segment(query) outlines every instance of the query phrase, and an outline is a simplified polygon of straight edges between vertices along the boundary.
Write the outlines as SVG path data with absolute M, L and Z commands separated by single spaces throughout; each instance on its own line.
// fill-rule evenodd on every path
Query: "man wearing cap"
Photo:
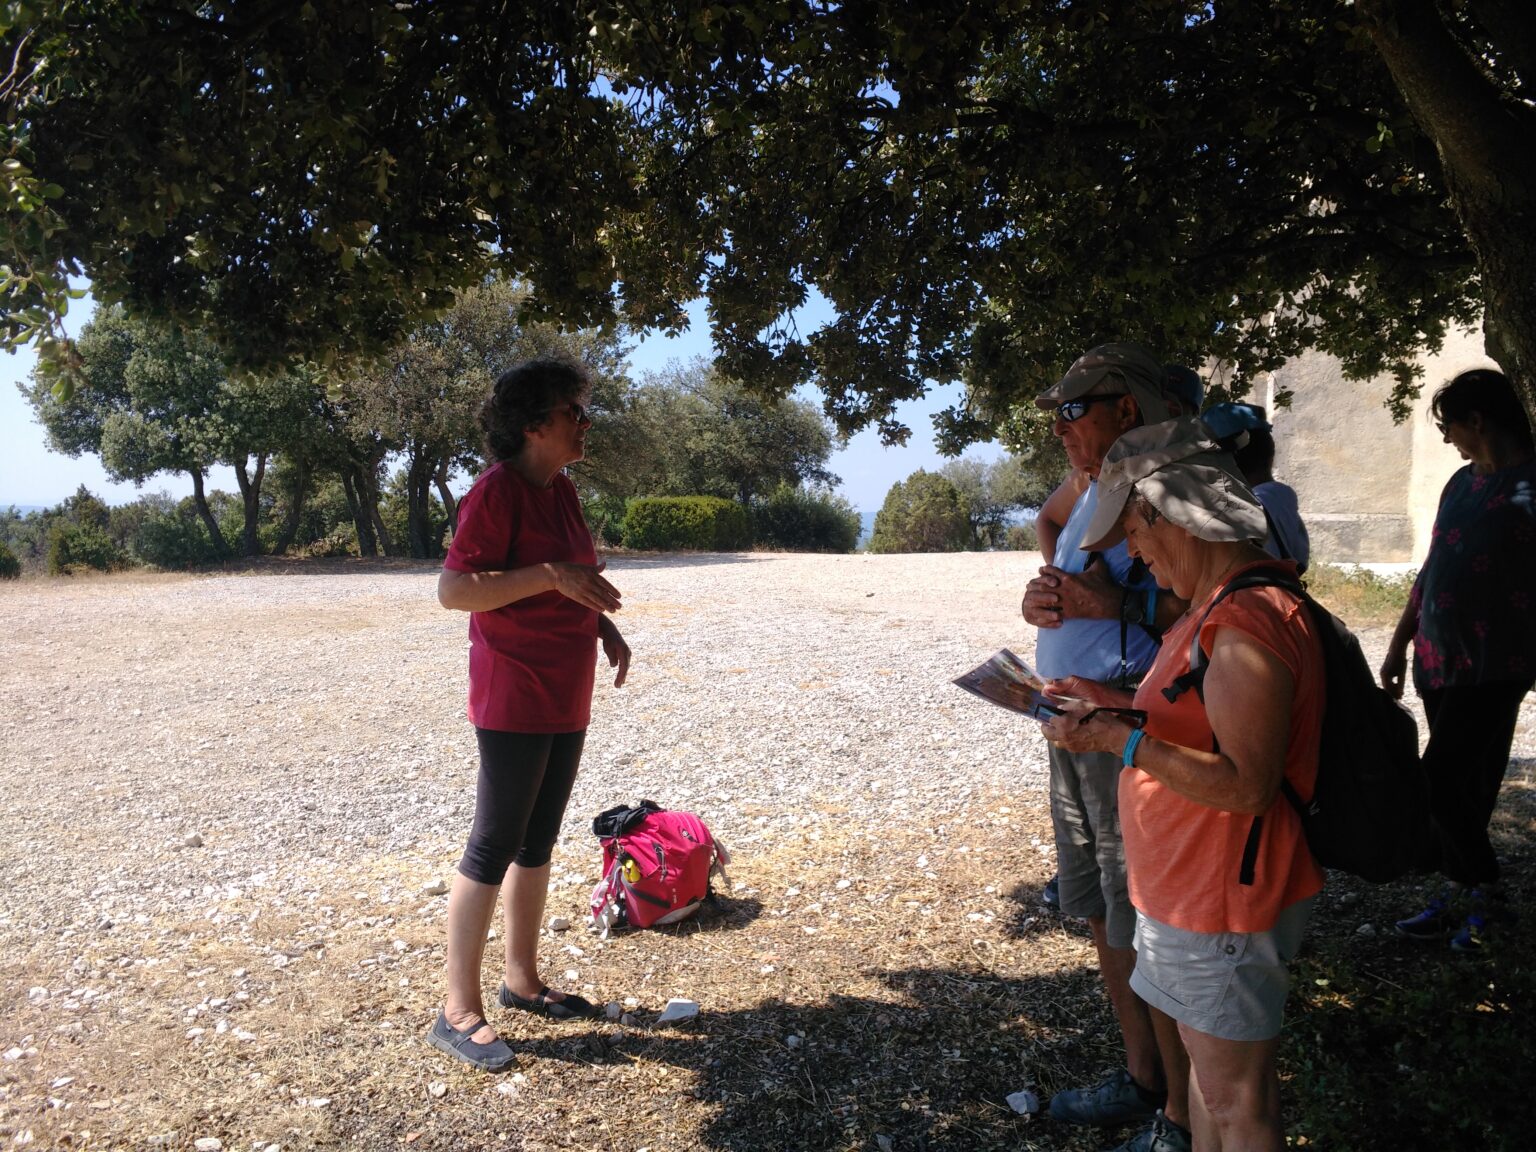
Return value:
M 1126 431 L 1178 415 L 1182 404 L 1167 395 L 1164 367 L 1143 348 L 1133 343 L 1109 343 L 1085 352 L 1058 383 L 1037 397 L 1037 406 L 1055 413 L 1053 427 L 1072 465 L 1090 478 L 1062 528 L 1053 559 L 1027 587 L 1023 602 L 1024 619 L 1039 628 L 1035 664 L 1043 677 L 1063 681 L 1075 677 L 1127 687 L 1138 682 L 1156 655 L 1159 632 L 1183 613 L 1184 602 L 1159 592 L 1144 566 L 1134 565 L 1124 543 L 1089 554 L 1081 549 L 1087 524 L 1097 505 L 1097 477 L 1109 447 Z M 1094 1088 L 1059 1092 L 1051 1099 L 1051 1116 L 1065 1122 L 1109 1126 L 1153 1118 L 1164 1101 L 1167 1087 L 1148 1010 L 1130 989 L 1135 915 L 1129 900 L 1117 810 L 1118 756 L 1101 752 L 1074 753 L 1052 745 L 1049 752 L 1052 819 L 1058 859 L 1060 910 L 1088 920 L 1105 982 L 1125 1043 L 1128 1067 Z
M 1084 531 L 1084 546 L 1103 550 L 1125 542 L 1166 587 L 1194 605 L 1166 634 L 1162 648 L 1135 694 L 1078 679 L 1046 685 L 1066 712 L 1043 726 L 1048 739 L 1079 754 L 1111 755 L 1119 764 L 1119 818 L 1136 918 L 1133 990 L 1149 1006 L 1165 1068 L 1189 1071 L 1182 1087 L 1170 1074 L 1168 1110 L 1125 1147 L 1142 1152 L 1187 1152 L 1192 1143 L 1203 1148 L 1283 1149 L 1276 1056 L 1292 961 L 1324 877 L 1309 851 L 1296 808 L 1281 795 L 1282 783 L 1309 797 L 1316 781 L 1324 701 L 1323 655 L 1312 618 L 1295 592 L 1268 584 L 1224 590 L 1253 571 L 1280 566 L 1258 546 L 1268 530 L 1262 507 L 1206 425 L 1192 417 L 1131 430 L 1109 449 L 1098 478 L 1098 505 Z M 1199 673 L 1190 671 L 1196 643 L 1206 662 Z

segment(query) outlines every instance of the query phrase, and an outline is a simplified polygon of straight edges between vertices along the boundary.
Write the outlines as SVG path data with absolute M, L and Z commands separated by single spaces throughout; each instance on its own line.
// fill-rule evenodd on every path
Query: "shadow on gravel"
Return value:
M 678 553 L 636 553 L 603 551 L 599 559 L 606 560 L 614 570 L 627 569 L 664 569 L 760 563 L 771 558 L 771 554 L 682 552 Z
M 417 576 L 436 573 L 442 569 L 442 559 L 417 559 L 406 557 L 380 557 L 298 558 L 265 556 L 245 558 L 205 566 L 192 570 L 198 575 L 278 576 Z
M 1069 1130 L 1017 1114 L 1007 1105 L 1006 1096 L 1047 1076 L 1056 1087 L 1068 1080 L 1102 1076 L 1114 1058 L 1107 1046 L 1107 1014 L 1096 1012 L 1096 979 L 1083 971 L 1049 979 L 1008 980 L 989 972 L 939 968 L 869 972 L 892 991 L 889 999 L 833 995 L 816 1006 L 770 1000 L 737 1012 L 703 1012 L 694 1019 L 650 1032 L 634 1031 L 606 1038 L 597 1031 L 515 1045 L 521 1057 L 594 1066 L 639 1068 L 658 1065 L 689 1074 L 694 1086 L 683 1089 L 669 1073 L 655 1073 L 652 1079 L 686 1095 L 712 1113 L 701 1133 L 702 1147 L 747 1152 L 771 1149 L 914 1149 L 972 1152 L 995 1149 L 1095 1149 L 1104 1133 Z M 630 1094 L 623 1109 L 637 1133 L 664 1127 L 666 1103 Z

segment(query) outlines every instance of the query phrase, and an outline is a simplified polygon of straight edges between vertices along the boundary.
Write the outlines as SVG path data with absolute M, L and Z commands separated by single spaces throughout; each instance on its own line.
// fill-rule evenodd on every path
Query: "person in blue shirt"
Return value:
M 1271 425 L 1263 409 L 1248 403 L 1221 403 L 1208 409 L 1200 416 L 1214 436 L 1232 455 L 1249 486 L 1264 508 L 1269 529 L 1263 548 L 1278 559 L 1296 561 L 1298 573 L 1305 573 L 1309 565 L 1310 544 L 1306 526 L 1300 515 L 1297 494 L 1291 487 L 1273 477 L 1275 446 Z
M 1026 587 L 1022 608 L 1025 620 L 1037 627 L 1036 666 L 1042 677 L 1069 683 L 1074 678 L 1133 686 L 1152 664 L 1161 631 L 1179 617 L 1187 606 L 1169 593 L 1160 593 L 1145 567 L 1133 561 L 1123 541 L 1100 552 L 1083 552 L 1083 534 L 1097 504 L 1096 479 L 1109 447 L 1128 429 L 1173 418 L 1183 411 L 1181 400 L 1169 395 L 1163 366 L 1139 345 L 1123 342 L 1100 345 L 1081 356 L 1058 383 L 1036 397 L 1037 406 L 1053 413 L 1053 432 L 1061 441 L 1071 465 L 1089 478 L 1063 525 L 1052 559 Z M 1074 753 L 1052 746 L 1049 751 L 1052 820 L 1058 860 L 1058 892 L 1062 913 L 1088 919 L 1105 984 L 1125 1043 L 1127 1067 L 1096 1087 L 1057 1092 L 1049 1105 L 1052 1117 L 1063 1122 L 1107 1126 L 1154 1120 L 1166 1102 L 1169 1120 L 1187 1127 L 1185 1069 L 1161 1067 L 1151 1012 L 1130 988 L 1135 914 L 1129 900 L 1116 802 L 1121 758 L 1104 752 Z

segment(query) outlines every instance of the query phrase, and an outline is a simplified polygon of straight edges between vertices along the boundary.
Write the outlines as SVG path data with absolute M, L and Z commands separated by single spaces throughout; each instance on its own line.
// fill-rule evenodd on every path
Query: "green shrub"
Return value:
M 54 524 L 48 536 L 47 569 L 51 575 L 67 575 L 87 570 L 110 571 L 123 566 L 124 557 L 106 529 L 94 523 L 73 523 L 65 521 Z
M 20 577 L 21 567 L 18 559 L 6 544 L 0 541 L 0 579 L 16 579 Z
M 781 483 L 770 495 L 752 510 L 751 518 L 754 539 L 758 547 L 787 551 L 851 553 L 857 543 L 862 527 L 860 516 L 847 500 L 834 494 L 815 492 Z
M 1017 524 L 1008 526 L 1004 535 L 1003 548 L 1009 551 L 1034 551 L 1039 549 L 1039 542 L 1036 527 L 1032 524 Z
M 217 555 L 210 536 L 190 496 L 177 503 L 155 508 L 141 518 L 128 542 L 134 556 L 142 563 L 163 569 L 182 569 L 215 560 Z
M 1304 579 L 1309 593 L 1352 628 L 1392 625 L 1401 616 L 1416 578 L 1416 571 L 1394 576 L 1383 576 L 1362 568 L 1340 568 L 1313 558 Z
M 616 546 L 622 543 L 624 530 L 625 502 L 619 497 L 591 495 L 583 498 L 582 505 L 585 518 L 594 538 L 609 546 Z
M 627 547 L 644 550 L 665 550 L 688 549 L 710 551 L 735 551 L 750 546 L 750 527 L 745 509 L 732 501 L 706 496 L 646 497 L 630 500 L 626 505 L 623 540 Z

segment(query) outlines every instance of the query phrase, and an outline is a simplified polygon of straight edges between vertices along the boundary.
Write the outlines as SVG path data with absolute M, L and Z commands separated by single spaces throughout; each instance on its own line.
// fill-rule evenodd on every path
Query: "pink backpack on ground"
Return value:
M 644 928 L 674 923 L 693 915 L 709 893 L 711 873 L 719 868 L 721 875 L 728 856 L 699 818 L 690 812 L 664 810 L 648 799 L 635 806 L 620 806 L 605 811 L 593 820 L 593 831 L 601 840 L 603 851 L 603 877 L 592 893 L 592 923 L 603 930 L 624 926 Z

